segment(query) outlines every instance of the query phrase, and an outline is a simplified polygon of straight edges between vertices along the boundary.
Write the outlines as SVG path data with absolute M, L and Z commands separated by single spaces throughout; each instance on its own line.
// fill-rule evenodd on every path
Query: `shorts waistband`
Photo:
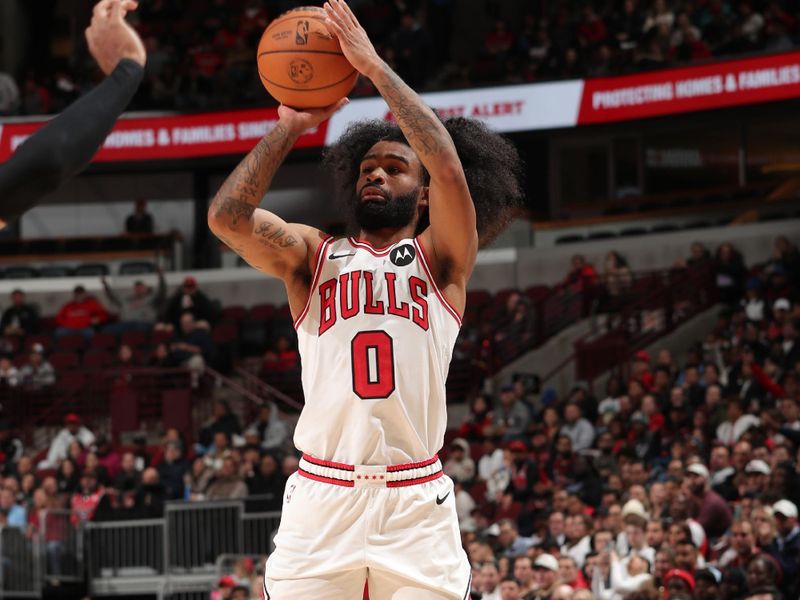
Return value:
M 441 463 L 437 455 L 427 460 L 419 462 L 388 466 L 372 465 L 351 465 L 323 460 L 303 453 L 300 463 L 298 473 L 302 476 L 313 480 L 340 486 L 360 488 L 370 487 L 402 487 L 422 484 L 440 478 L 443 474 Z

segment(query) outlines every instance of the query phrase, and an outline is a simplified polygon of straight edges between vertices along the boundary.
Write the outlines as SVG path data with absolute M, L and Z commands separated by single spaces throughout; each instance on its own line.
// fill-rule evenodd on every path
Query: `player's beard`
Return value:
M 419 191 L 418 189 L 405 194 L 396 196 L 388 195 L 384 201 L 363 201 L 356 196 L 355 203 L 355 218 L 358 225 L 363 231 L 372 231 L 382 229 L 399 229 L 411 224 L 416 214 Z

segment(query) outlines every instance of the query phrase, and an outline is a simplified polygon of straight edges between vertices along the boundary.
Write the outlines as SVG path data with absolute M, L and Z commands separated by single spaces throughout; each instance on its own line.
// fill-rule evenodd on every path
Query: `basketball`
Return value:
M 302 7 L 287 12 L 276 18 L 265 30 L 259 44 L 257 58 L 259 75 L 268 92 L 281 103 L 294 108 L 320 108 L 329 106 L 348 94 L 355 84 L 358 73 L 343 55 L 338 39 L 330 35 L 324 23 L 325 10 L 315 7 Z

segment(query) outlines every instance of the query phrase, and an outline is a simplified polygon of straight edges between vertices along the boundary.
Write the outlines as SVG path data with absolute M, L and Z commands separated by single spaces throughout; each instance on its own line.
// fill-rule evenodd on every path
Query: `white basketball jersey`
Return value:
M 308 302 L 296 321 L 305 403 L 293 437 L 297 448 L 320 459 L 358 465 L 390 465 L 421 461 L 433 456 L 442 446 L 446 425 L 445 385 L 453 349 L 460 327 L 460 318 L 435 284 L 420 240 L 407 239 L 380 250 L 353 238 L 328 239 L 319 246 Z

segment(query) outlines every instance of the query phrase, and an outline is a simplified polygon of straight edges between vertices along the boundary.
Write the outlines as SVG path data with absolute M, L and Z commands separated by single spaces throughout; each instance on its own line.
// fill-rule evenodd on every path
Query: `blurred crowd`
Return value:
M 584 2 L 489 0 L 471 5 L 454 0 L 352 0 L 351 4 L 384 59 L 415 89 L 429 90 L 613 75 L 746 54 L 792 50 L 798 43 L 800 8 L 789 0 L 758 0 L 739 2 L 726 0 L 593 0 Z M 131 108 L 142 110 L 203 110 L 269 103 L 255 70 L 255 50 L 266 24 L 284 11 L 310 2 L 251 0 L 159 0 L 143 3 L 134 19 L 148 50 L 147 77 Z M 0 114 L 41 114 L 57 112 L 91 85 L 98 75 L 86 56 L 74 51 L 68 59 L 53 59 L 48 65 L 30 65 L 17 74 L 0 74 Z M 375 95 L 371 82 L 361 78 L 352 96 Z

